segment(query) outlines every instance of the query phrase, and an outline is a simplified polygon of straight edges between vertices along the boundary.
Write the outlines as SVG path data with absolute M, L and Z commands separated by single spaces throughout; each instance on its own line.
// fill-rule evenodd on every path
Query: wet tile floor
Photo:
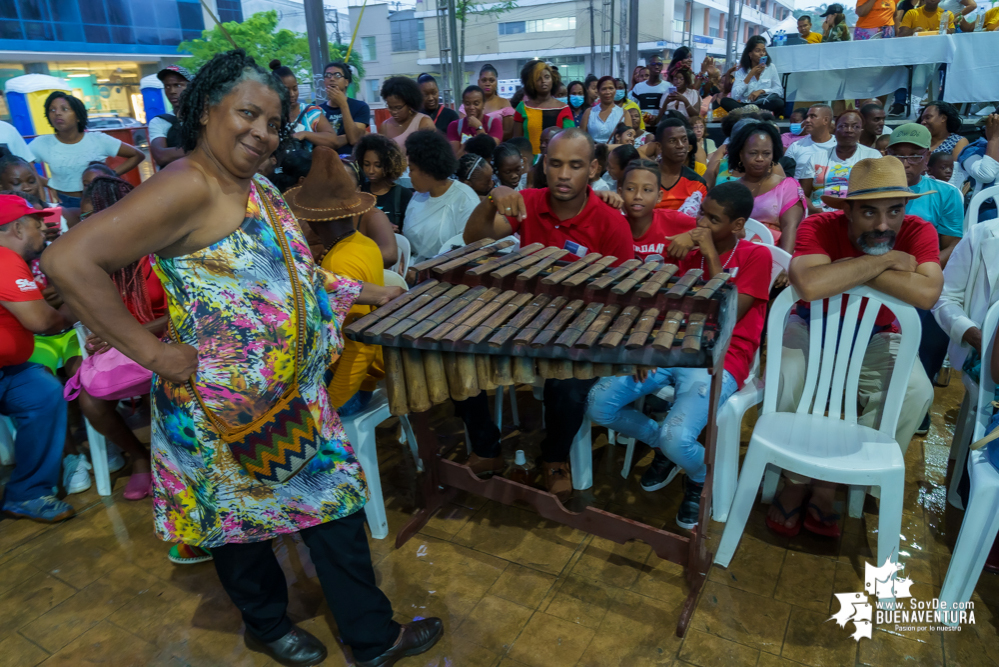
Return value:
M 999 664 L 999 578 L 985 572 L 974 596 L 976 624 L 957 632 L 911 632 L 881 626 L 859 644 L 828 618 L 839 609 L 833 594 L 863 590 L 864 561 L 872 561 L 877 535 L 876 501 L 868 497 L 864 519 L 846 519 L 841 540 L 821 540 L 804 532 L 794 540 L 773 536 L 764 526 L 765 505 L 756 506 L 730 569 L 712 568 L 685 638 L 673 634 L 687 589 L 681 568 L 654 556 L 642 542 L 620 545 L 540 519 L 532 510 L 465 496 L 447 507 L 398 551 L 390 540 L 370 540 L 380 584 L 392 601 L 399 621 L 434 615 L 444 618 L 447 635 L 431 652 L 399 664 L 429 667 L 637 667 L 693 665 L 825 666 L 914 664 L 972 667 Z M 123 501 L 124 476 L 117 478 L 111 498 L 101 499 L 94 490 L 68 497 L 79 512 L 76 518 L 56 526 L 0 520 L 0 667 L 43 665 L 171 666 L 269 665 L 274 663 L 244 648 L 239 614 L 222 591 L 211 563 L 176 567 L 165 558 L 169 546 L 153 536 L 150 501 Z M 945 502 L 949 447 L 963 389 L 956 372 L 949 387 L 938 390 L 929 435 L 915 438 L 908 449 L 903 560 L 916 599 L 931 599 L 938 593 L 962 516 Z M 640 449 L 629 479 L 620 476 L 625 448 L 608 445 L 603 429 L 594 429 L 594 489 L 571 499 L 570 504 L 592 503 L 621 514 L 672 527 L 681 489 L 678 481 L 652 495 L 641 490 L 637 482 L 652 453 Z M 333 648 L 325 665 L 349 665 L 349 654 L 337 648 L 335 629 L 304 546 L 291 536 L 274 542 L 291 588 L 290 616 Z M 377 431 L 391 537 L 414 511 L 414 466 L 390 421 Z M 525 432 L 505 430 L 505 455 L 518 448 L 537 451 L 541 411 L 528 392 L 517 393 Z M 443 441 L 460 442 L 461 426 L 442 405 L 433 418 Z M 711 523 L 709 544 L 716 545 L 724 525 Z M 752 412 L 744 424 L 743 439 L 748 440 Z

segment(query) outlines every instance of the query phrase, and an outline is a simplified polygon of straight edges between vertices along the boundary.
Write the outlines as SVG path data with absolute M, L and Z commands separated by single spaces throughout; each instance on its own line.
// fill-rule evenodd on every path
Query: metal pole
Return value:
M 591 58 L 590 63 L 590 72 L 592 75 L 596 70 L 595 55 L 595 33 L 593 0 L 589 0 L 590 39 L 590 54 Z
M 733 66 L 736 34 L 736 19 L 737 3 L 742 0 L 729 0 L 729 10 L 727 19 L 726 38 L 726 70 Z
M 329 58 L 329 48 L 327 38 L 324 7 L 322 0 L 304 0 L 304 7 L 310 55 L 310 62 L 312 73 L 312 90 L 316 101 L 324 101 L 326 97 L 325 86 L 323 76 L 325 64 Z
M 615 31 L 614 26 L 615 0 L 610 0 L 609 34 L 609 66 L 608 71 L 609 75 L 613 76 L 615 67 L 615 56 L 614 52 L 615 46 Z
M 620 33 L 619 38 L 620 42 L 620 46 L 618 54 L 617 66 L 620 73 L 620 78 L 626 79 L 626 56 L 625 45 L 627 41 L 628 9 L 627 0 L 621 0 L 621 8 Z
M 639 53 L 638 50 L 639 0 L 630 0 L 629 18 L 629 48 L 627 76 L 626 81 L 629 86 L 631 85 L 630 76 L 637 66 Z
M 458 36 L 456 14 L 456 5 L 455 0 L 448 0 L 447 4 L 448 8 L 448 23 L 450 42 L 452 71 L 452 94 L 455 104 L 462 88 L 463 68 L 463 59 L 464 53 L 459 56 L 458 47 Z

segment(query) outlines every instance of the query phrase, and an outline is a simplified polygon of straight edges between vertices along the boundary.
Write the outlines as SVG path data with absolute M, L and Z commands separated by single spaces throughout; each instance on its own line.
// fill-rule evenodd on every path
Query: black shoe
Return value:
M 698 525 L 700 504 L 700 496 L 703 488 L 703 484 L 696 483 L 685 477 L 684 482 L 684 495 L 676 517 L 676 522 L 678 526 L 686 530 L 691 530 Z
M 922 421 L 920 425 L 915 432 L 915 435 L 923 436 L 927 434 L 931 424 L 931 421 L 929 413 L 927 413 Z
M 654 449 L 654 460 L 642 475 L 640 482 L 641 487 L 648 492 L 656 491 L 665 487 L 674 479 L 680 469 L 658 449 Z
M 905 112 L 905 105 L 901 104 L 892 104 L 888 112 L 887 116 L 902 116 Z
M 355 667 L 389 667 L 404 657 L 418 655 L 432 648 L 443 635 L 443 625 L 441 619 L 435 617 L 420 620 L 402 626 L 404 632 L 398 642 L 383 654 L 369 661 L 355 661 Z
M 247 630 L 244 635 L 244 643 L 250 650 L 266 654 L 277 663 L 290 667 L 310 667 L 322 663 L 327 657 L 328 653 L 327 649 L 316 637 L 297 626 L 293 626 L 291 630 L 284 636 L 274 641 L 266 643 L 256 638 Z

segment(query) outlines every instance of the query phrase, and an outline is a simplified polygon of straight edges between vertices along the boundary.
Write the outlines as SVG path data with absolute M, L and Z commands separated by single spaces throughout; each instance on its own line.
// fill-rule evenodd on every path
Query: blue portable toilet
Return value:
M 142 95 L 146 121 L 146 125 L 152 119 L 167 112 L 170 107 L 165 97 L 163 84 L 154 74 L 143 77 L 140 81 L 140 91 Z
M 55 91 L 70 93 L 71 88 L 65 79 L 43 74 L 27 74 L 7 80 L 4 86 L 5 95 L 12 119 L 12 123 L 22 136 L 28 136 L 53 133 L 54 131 L 45 118 L 44 102 L 48 95 Z

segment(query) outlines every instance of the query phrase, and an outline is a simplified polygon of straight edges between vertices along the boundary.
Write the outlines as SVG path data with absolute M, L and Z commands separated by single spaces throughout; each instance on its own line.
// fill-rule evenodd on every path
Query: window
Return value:
M 378 79 L 365 79 L 366 87 L 366 99 L 369 104 L 380 102 L 380 83 Z
M 414 19 L 410 18 L 398 20 L 390 19 L 391 26 L 392 52 L 424 50 L 425 46 L 424 24 L 422 19 Z
M 0 19 L 6 19 L 0 29 L 0 39 L 31 40 L 149 45 L 178 45 L 181 40 L 199 38 L 205 27 L 200 0 L 0 0 Z M 242 20 L 241 0 L 217 0 L 218 14 L 225 20 Z
M 222 23 L 231 21 L 243 22 L 242 7 L 240 0 L 217 0 L 217 16 Z
M 377 55 L 375 37 L 371 36 L 369 37 L 362 37 L 362 60 L 366 62 L 369 61 L 373 61 L 377 60 Z
M 673 33 L 681 33 L 685 32 L 685 24 L 684 20 L 678 19 L 673 19 Z
M 708 36 L 715 38 L 719 37 L 719 29 L 717 28 L 712 27 L 708 29 Z
M 587 71 L 586 62 L 589 56 L 557 56 L 543 59 L 548 63 L 557 66 L 562 82 L 567 85 L 570 81 L 578 80 L 582 81 L 585 78 Z M 518 71 L 524 67 L 530 60 L 525 59 L 523 60 L 518 60 L 516 67 Z
M 562 17 L 560 18 L 553 18 L 499 23 L 499 35 L 505 35 L 539 32 L 544 32 L 576 30 L 576 17 Z

